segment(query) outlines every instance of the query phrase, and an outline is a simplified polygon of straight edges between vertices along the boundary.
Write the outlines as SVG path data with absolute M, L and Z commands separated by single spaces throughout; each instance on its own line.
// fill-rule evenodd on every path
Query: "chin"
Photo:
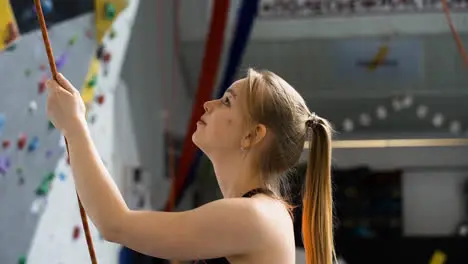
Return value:
M 206 142 L 203 138 L 201 134 L 198 133 L 200 132 L 195 131 L 192 135 L 192 141 L 203 153 L 207 154 L 206 151 L 207 146 Z
M 202 149 L 202 145 L 204 144 L 201 144 L 202 141 L 200 137 L 202 135 L 200 135 L 198 130 L 196 130 L 192 135 L 192 141 L 198 148 Z

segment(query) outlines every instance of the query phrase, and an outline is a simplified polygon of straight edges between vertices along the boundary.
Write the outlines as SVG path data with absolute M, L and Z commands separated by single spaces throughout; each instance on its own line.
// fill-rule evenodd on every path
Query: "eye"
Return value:
M 222 103 L 227 106 L 230 106 L 230 101 L 229 97 L 225 96 L 226 97 L 222 98 Z

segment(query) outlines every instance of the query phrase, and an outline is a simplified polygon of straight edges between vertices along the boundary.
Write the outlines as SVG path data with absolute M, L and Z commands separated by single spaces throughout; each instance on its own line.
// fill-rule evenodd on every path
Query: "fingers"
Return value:
M 53 79 L 48 79 L 46 83 L 46 87 L 47 87 L 52 90 L 58 90 L 62 89 L 58 82 Z
M 73 85 L 69 82 L 69 80 L 64 77 L 60 72 L 57 76 L 57 80 L 60 85 L 65 89 L 71 93 L 75 93 L 75 89 L 76 90 Z
M 48 88 L 57 92 L 63 92 L 68 93 L 73 95 L 74 94 L 77 92 L 75 88 L 73 86 L 62 74 L 58 74 L 57 76 L 57 80 L 51 79 L 47 80 L 46 85 Z

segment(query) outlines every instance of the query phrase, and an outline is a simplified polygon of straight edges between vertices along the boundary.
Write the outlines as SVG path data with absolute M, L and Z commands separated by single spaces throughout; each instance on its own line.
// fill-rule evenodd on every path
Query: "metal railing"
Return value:
M 292 17 L 296 18 L 301 17 L 312 17 L 350 15 L 383 14 L 408 13 L 422 13 L 441 12 L 443 3 L 439 0 L 261 0 L 259 14 L 260 18 L 277 18 Z M 459 12 L 468 11 L 468 0 L 448 0 L 449 8 L 454 12 Z

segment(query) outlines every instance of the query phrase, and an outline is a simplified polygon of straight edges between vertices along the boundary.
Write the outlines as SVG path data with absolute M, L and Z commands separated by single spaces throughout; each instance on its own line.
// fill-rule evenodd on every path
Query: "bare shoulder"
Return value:
M 280 201 L 264 195 L 258 195 L 251 198 L 230 198 L 217 200 L 204 205 L 194 210 L 193 212 L 204 211 L 202 215 L 211 215 L 215 219 L 222 219 L 226 220 L 232 224 L 238 226 L 240 232 L 254 233 L 257 238 L 257 242 L 265 241 L 269 241 L 280 239 L 284 240 L 286 235 L 294 239 L 294 233 L 292 220 L 287 209 Z
M 115 237 L 115 241 L 146 254 L 161 258 L 182 260 L 205 259 L 234 256 L 243 256 L 257 258 L 262 258 L 268 257 L 277 259 L 289 254 L 294 238 L 291 220 L 286 210 L 278 201 L 262 195 L 258 195 L 253 198 L 245 198 L 225 199 L 214 201 L 192 210 L 174 213 L 145 211 L 133 211 L 127 215 L 123 226 Z M 261 260 L 253 263 L 274 263 Z

